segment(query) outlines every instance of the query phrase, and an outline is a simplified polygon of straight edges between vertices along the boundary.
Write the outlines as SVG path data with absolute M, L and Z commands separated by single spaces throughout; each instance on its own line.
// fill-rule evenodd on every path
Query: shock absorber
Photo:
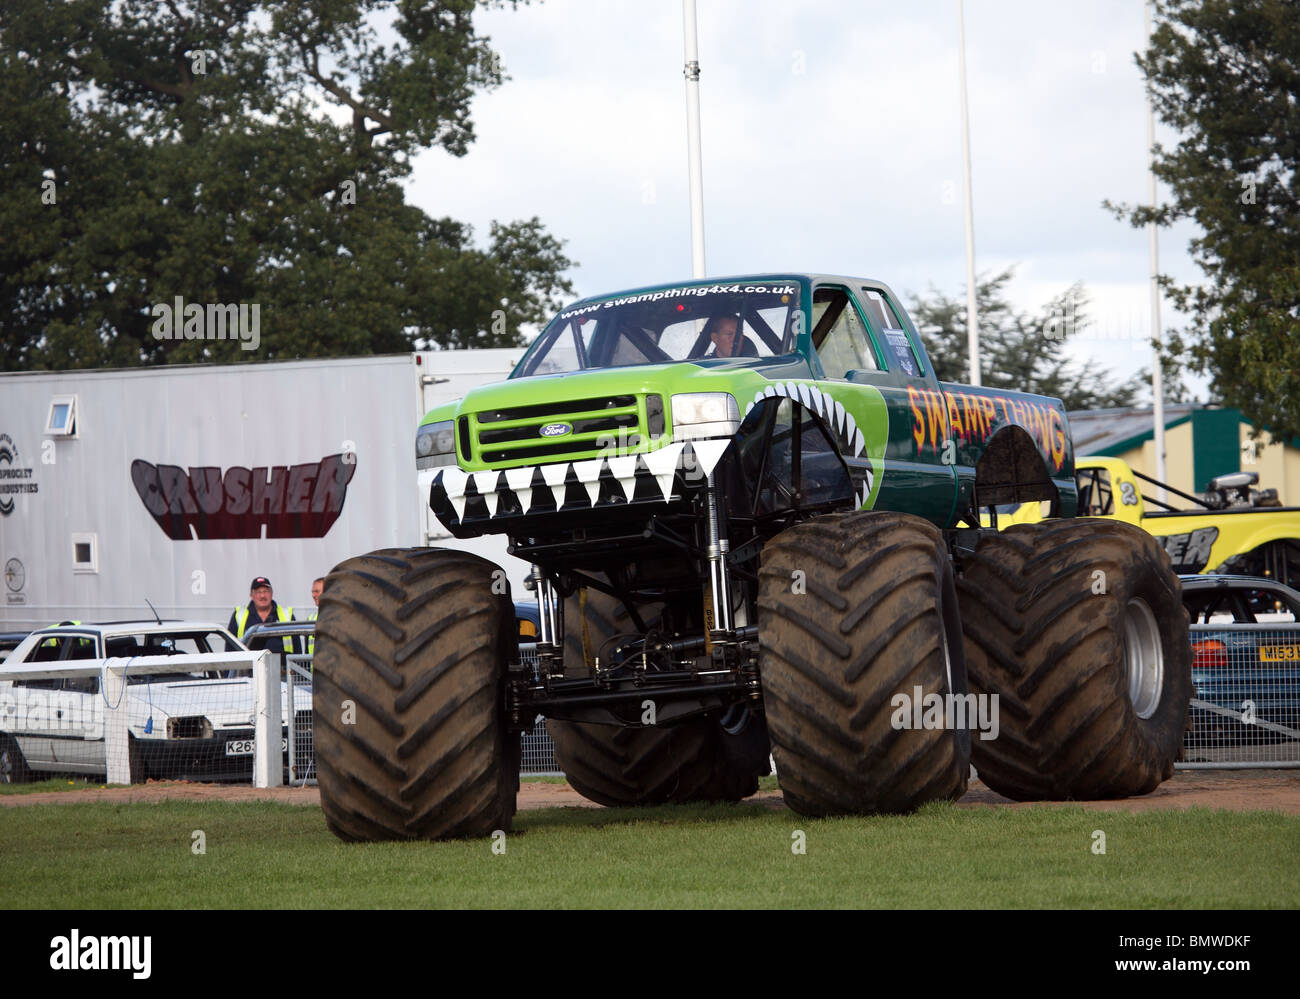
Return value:
M 552 675 L 562 671 L 563 640 L 564 633 L 563 604 L 552 577 L 544 573 L 539 565 L 533 564 L 531 574 L 539 608 L 540 632 L 537 651 L 543 675 Z
M 714 628 L 711 638 L 716 641 L 726 641 L 731 639 L 734 628 L 731 603 L 731 582 L 728 562 L 729 542 L 719 508 L 719 498 L 713 474 L 709 473 L 706 482 L 707 536 L 706 556 L 708 563 Z

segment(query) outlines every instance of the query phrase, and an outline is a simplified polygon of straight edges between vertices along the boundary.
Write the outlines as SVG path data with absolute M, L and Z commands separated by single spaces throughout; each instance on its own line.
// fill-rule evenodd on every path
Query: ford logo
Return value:
M 553 423 L 542 426 L 539 431 L 539 436 L 548 438 L 566 435 L 572 431 L 572 425 L 565 423 Z

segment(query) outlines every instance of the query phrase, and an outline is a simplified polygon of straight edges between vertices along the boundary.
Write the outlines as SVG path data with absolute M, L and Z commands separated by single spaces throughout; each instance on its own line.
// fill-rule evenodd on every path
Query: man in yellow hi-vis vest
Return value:
M 251 582 L 249 604 L 235 608 L 228 624 L 228 630 L 242 641 L 247 627 L 250 623 L 286 622 L 294 620 L 292 607 L 283 607 L 274 602 L 272 585 L 266 577 L 258 576 Z M 273 652 L 298 653 L 299 645 L 295 638 L 269 639 L 265 647 Z

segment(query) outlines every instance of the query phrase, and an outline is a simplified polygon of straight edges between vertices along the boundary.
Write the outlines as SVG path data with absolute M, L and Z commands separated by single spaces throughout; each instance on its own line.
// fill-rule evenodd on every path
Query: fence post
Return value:
M 100 698 L 104 706 L 105 726 L 106 784 L 131 784 L 133 776 L 130 769 L 129 748 L 129 707 L 126 696 L 125 661 L 109 659 L 105 661 L 102 673 Z
M 282 654 L 273 655 L 269 650 L 264 650 L 253 663 L 255 746 L 254 769 L 254 786 L 261 788 L 280 786 L 283 782 L 283 765 L 280 747 L 283 729 L 280 678 L 283 667 Z

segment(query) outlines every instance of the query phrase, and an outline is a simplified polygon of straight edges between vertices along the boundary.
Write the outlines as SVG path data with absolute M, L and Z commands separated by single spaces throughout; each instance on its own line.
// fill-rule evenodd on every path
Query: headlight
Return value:
M 417 432 L 416 443 L 416 459 L 417 468 L 425 468 L 455 464 L 456 460 L 453 425 L 453 421 L 441 421 L 420 427 Z
M 738 405 L 734 397 L 728 393 L 691 393 L 672 395 L 671 402 L 674 438 L 732 436 L 738 431 L 740 420 Z

